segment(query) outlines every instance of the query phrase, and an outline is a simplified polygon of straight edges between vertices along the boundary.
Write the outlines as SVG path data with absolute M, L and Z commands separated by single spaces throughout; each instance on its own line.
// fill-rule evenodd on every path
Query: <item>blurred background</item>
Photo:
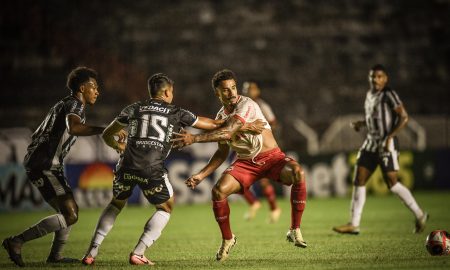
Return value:
M 0 18 L 1 45 L 0 78 L 0 144 L 2 164 L 20 163 L 31 134 L 54 103 L 69 93 L 65 87 L 66 75 L 77 65 L 91 66 L 100 73 L 101 95 L 94 107 L 88 109 L 87 123 L 107 125 L 125 105 L 147 97 L 146 80 L 153 73 L 164 72 L 175 80 L 175 103 L 203 116 L 214 117 L 220 106 L 210 86 L 210 79 L 217 70 L 228 68 L 237 73 L 239 88 L 245 80 L 254 79 L 260 83 L 263 99 L 271 105 L 281 127 L 280 141 L 284 149 L 297 156 L 312 169 L 317 162 L 330 163 L 333 158 L 343 153 L 343 163 L 348 164 L 345 174 L 348 179 L 353 152 L 361 145 L 364 135 L 353 132 L 348 126 L 349 122 L 362 117 L 365 95 L 368 88 L 368 69 L 379 62 L 387 67 L 391 86 L 397 90 L 411 117 L 409 125 L 400 135 L 401 149 L 412 153 L 411 167 L 421 173 L 414 177 L 436 179 L 438 170 L 437 159 L 444 167 L 449 164 L 450 126 L 449 114 L 450 96 L 450 0 L 377 1 L 365 0 L 323 1 L 292 0 L 286 1 L 175 1 L 25 1 L 1 1 Z M 68 163 L 113 162 L 117 157 L 103 146 L 98 137 L 79 139 Z M 196 160 L 209 158 L 211 152 L 190 149 L 189 167 Z M 10 174 L 3 172 L 3 179 L 10 179 Z M 440 179 L 448 182 L 446 173 Z M 185 171 L 180 178 L 190 173 Z

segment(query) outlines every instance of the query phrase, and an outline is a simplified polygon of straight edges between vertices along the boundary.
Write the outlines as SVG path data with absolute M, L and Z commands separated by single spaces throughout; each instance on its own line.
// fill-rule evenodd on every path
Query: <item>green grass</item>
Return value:
M 418 235 L 412 234 L 413 224 L 413 216 L 395 196 L 368 196 L 364 210 L 360 235 L 339 235 L 331 231 L 331 227 L 348 221 L 349 198 L 310 199 L 303 217 L 302 232 L 309 246 L 305 249 L 297 248 L 285 241 L 285 234 L 289 225 L 289 204 L 287 200 L 278 201 L 283 210 L 280 222 L 271 225 L 266 222 L 268 211 L 265 202 L 254 221 L 246 222 L 242 218 L 247 208 L 246 204 L 240 201 L 230 203 L 232 228 L 238 240 L 228 260 L 222 263 L 214 262 L 214 256 L 221 240 L 220 233 L 215 221 L 209 204 L 176 206 L 169 223 L 159 240 L 146 252 L 147 256 L 156 263 L 155 269 L 339 269 L 450 269 L 450 256 L 433 257 L 428 254 L 424 246 L 426 236 L 432 229 L 441 229 L 450 230 L 449 192 L 415 192 L 416 199 L 431 215 L 426 231 Z M 95 269 L 136 269 L 128 264 L 128 254 L 134 247 L 141 233 L 145 222 L 153 212 L 153 207 L 127 207 L 122 211 L 113 229 L 103 243 L 96 261 Z M 87 248 L 98 218 L 102 209 L 81 210 L 79 221 L 74 227 L 65 250 L 66 256 L 81 258 Z M 50 267 L 43 263 L 47 257 L 52 235 L 25 244 L 23 251 L 23 257 L 28 267 L 54 269 L 63 268 L 78 269 L 84 267 L 78 264 Z M 29 212 L 27 213 L 0 213 L 0 239 L 19 232 L 52 212 Z M 0 252 L 0 269 L 15 268 L 2 248 Z

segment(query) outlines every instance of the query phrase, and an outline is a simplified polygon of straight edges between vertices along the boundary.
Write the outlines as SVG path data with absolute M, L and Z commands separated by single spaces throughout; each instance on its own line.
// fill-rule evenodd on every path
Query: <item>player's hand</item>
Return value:
M 192 145 L 190 144 L 194 143 L 194 135 L 183 129 L 180 132 L 180 133 L 173 132 L 174 135 L 176 135 L 176 138 L 171 139 L 172 145 L 173 148 L 178 149 L 182 148 L 185 146 Z
M 260 119 L 258 119 L 252 122 L 246 123 L 241 127 L 240 131 L 253 133 L 254 134 L 261 134 L 265 128 L 266 122 Z
M 186 186 L 192 189 L 196 189 L 194 188 L 204 179 L 202 178 L 197 174 L 195 175 L 194 175 L 189 178 L 185 181 Z
M 117 153 L 122 154 L 123 154 L 123 153 L 125 150 L 126 146 L 126 142 L 124 140 L 123 142 L 119 141 L 118 142 L 117 147 L 115 149 Z
M 127 138 L 128 134 L 126 130 L 124 129 L 121 130 L 115 134 L 118 138 L 118 140 L 116 141 L 121 142 L 125 142 Z
M 362 121 L 355 121 L 350 123 L 350 127 L 351 127 L 357 132 L 359 132 L 361 128 L 362 127 L 364 126 L 364 122 Z

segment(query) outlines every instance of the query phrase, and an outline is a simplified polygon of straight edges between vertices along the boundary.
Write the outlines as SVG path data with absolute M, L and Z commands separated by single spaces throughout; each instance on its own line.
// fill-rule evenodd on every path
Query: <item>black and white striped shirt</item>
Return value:
M 370 90 L 367 93 L 364 106 L 365 110 L 365 119 L 368 132 L 367 137 L 362 147 L 362 149 L 372 152 L 378 151 L 385 138 L 386 138 L 399 121 L 399 117 L 395 111 L 396 108 L 402 104 L 402 103 L 397 93 L 393 90 L 387 87 L 379 92 Z

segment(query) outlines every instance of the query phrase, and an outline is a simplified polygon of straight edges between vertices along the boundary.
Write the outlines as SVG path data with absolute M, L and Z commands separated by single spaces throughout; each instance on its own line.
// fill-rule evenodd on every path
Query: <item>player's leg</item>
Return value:
M 308 246 L 303 239 L 300 228 L 301 223 L 301 219 L 305 208 L 306 202 L 307 193 L 306 186 L 306 181 L 303 169 L 301 167 L 297 162 L 291 159 L 292 160 L 287 161 L 281 171 L 279 176 L 279 180 L 286 185 L 291 185 L 291 194 L 290 198 L 291 206 L 291 224 L 290 229 L 287 234 L 287 240 L 293 242 L 296 246 L 304 248 Z
M 386 182 L 388 186 L 392 193 L 396 194 L 400 199 L 408 208 L 414 214 L 415 218 L 415 226 L 413 232 L 416 233 L 421 233 L 425 228 L 426 223 L 428 219 L 428 213 L 424 212 L 417 203 L 414 197 L 409 189 L 402 184 L 403 183 L 398 182 L 398 175 L 397 171 L 383 171 L 383 175 Z
M 135 184 L 134 182 L 126 181 L 123 178 L 123 171 L 119 170 L 115 175 L 113 183 L 113 197 L 110 203 L 106 207 L 103 211 L 98 221 L 88 249 L 85 255 L 82 259 L 82 263 L 86 265 L 90 265 L 95 262 L 95 258 L 98 254 L 100 245 L 101 245 L 104 239 L 113 227 L 115 221 L 117 217 L 126 204 L 127 200 L 131 195 Z
M 174 203 L 174 192 L 166 173 L 163 176 L 163 181 L 150 181 L 146 184 L 139 184 L 147 200 L 156 207 L 156 211 L 145 224 L 143 233 L 134 249 L 130 255 L 129 262 L 134 265 L 153 265 L 155 264 L 145 257 L 145 252 L 161 235 L 163 230 L 168 223 L 170 218 Z
M 350 234 L 359 234 L 360 230 L 359 228 L 363 210 L 365 204 L 366 198 L 366 189 L 365 185 L 375 169 L 377 165 L 377 157 L 375 153 L 368 152 L 364 150 L 360 150 L 358 154 L 353 181 L 353 187 L 350 208 L 350 221 L 346 224 L 339 226 L 333 227 L 333 230 L 339 233 Z
M 238 193 L 241 189 L 241 185 L 232 175 L 225 173 L 221 177 L 215 185 L 212 190 L 212 195 L 213 211 L 217 222 L 221 231 L 222 237 L 222 243 L 216 255 L 216 260 L 221 261 L 225 260 L 228 256 L 231 249 L 236 243 L 236 238 L 233 233 L 232 235 L 229 218 L 230 214 L 230 210 L 229 205 L 227 199 L 228 196 L 234 193 Z
M 269 218 L 269 223 L 273 223 L 277 222 L 281 214 L 281 210 L 282 209 L 277 206 L 275 190 L 273 186 L 270 182 L 269 178 L 263 178 L 259 180 L 260 186 L 261 184 L 262 191 L 267 200 L 271 212 Z
M 245 219 L 247 220 L 251 220 L 255 218 L 257 212 L 260 208 L 261 207 L 261 203 L 259 201 L 250 189 L 246 189 L 243 194 L 244 197 L 247 202 L 250 206 L 248 211 L 245 213 L 244 218 Z
M 47 203 L 55 205 L 57 200 L 60 201 L 67 201 L 67 208 L 60 212 L 46 217 L 19 234 L 5 239 L 2 244 L 7 251 L 11 260 L 16 264 L 20 266 L 25 266 L 21 256 L 21 250 L 24 243 L 44 236 L 53 232 L 62 230 L 75 223 L 78 217 L 78 208 L 72 195 L 71 190 L 66 181 L 62 171 L 27 171 L 28 179 L 36 186 Z

